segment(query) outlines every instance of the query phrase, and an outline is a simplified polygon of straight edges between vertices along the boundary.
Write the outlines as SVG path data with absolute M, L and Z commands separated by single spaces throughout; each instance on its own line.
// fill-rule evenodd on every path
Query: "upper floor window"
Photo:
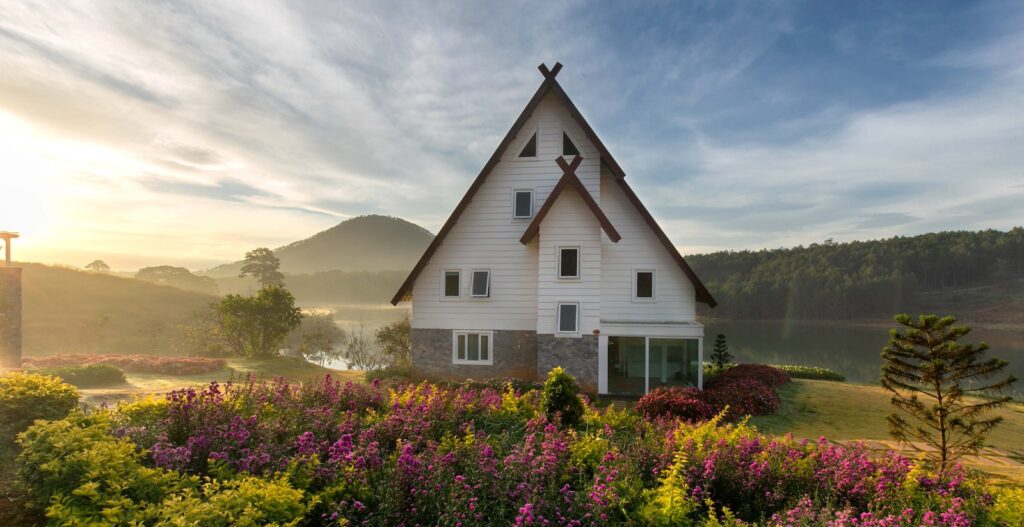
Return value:
M 557 333 L 565 333 L 574 334 L 579 332 L 579 303 L 557 303 Z
M 448 298 L 459 298 L 461 295 L 461 272 L 458 270 L 445 270 L 443 273 L 443 282 L 442 286 L 443 292 L 443 297 Z
M 533 217 L 533 190 L 526 189 L 524 190 L 515 190 L 513 200 L 513 217 L 516 219 L 527 219 Z
M 535 131 L 530 138 L 526 143 L 520 153 L 518 157 L 523 158 L 530 158 L 537 157 L 537 134 Z
M 562 155 L 567 156 L 573 156 L 580 155 L 580 153 L 576 146 L 568 135 L 565 131 L 563 131 L 562 144 Z
M 646 269 L 634 270 L 634 300 L 653 300 L 655 297 L 655 274 L 654 270 Z
M 471 292 L 471 296 L 477 298 L 485 298 L 489 297 L 490 291 L 490 270 L 472 270 Z
M 560 247 L 558 251 L 558 278 L 563 279 L 575 279 L 580 277 L 579 247 Z

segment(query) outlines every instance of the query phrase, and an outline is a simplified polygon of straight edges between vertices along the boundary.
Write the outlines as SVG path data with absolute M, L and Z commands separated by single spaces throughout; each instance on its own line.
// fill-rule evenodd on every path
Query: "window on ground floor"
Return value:
M 453 364 L 471 364 L 488 365 L 493 364 L 493 332 L 487 331 L 454 331 L 453 336 Z
M 701 360 L 699 338 L 670 338 L 623 336 L 609 336 L 607 348 L 607 393 L 619 395 L 641 395 L 658 387 L 685 386 L 697 387 L 700 383 L 700 374 Z

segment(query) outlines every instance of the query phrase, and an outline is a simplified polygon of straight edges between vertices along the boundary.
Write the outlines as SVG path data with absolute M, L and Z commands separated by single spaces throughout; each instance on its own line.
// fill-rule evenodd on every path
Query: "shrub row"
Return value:
M 779 397 L 773 389 L 758 379 L 738 377 L 719 381 L 709 388 L 702 391 L 695 388 L 669 387 L 656 388 L 641 398 L 636 405 L 636 411 L 649 419 L 667 418 L 679 418 L 692 422 L 708 420 L 724 411 L 726 419 L 734 421 L 748 415 L 768 415 L 775 412 L 781 403 Z
M 802 379 L 825 380 L 842 382 L 846 380 L 845 376 L 837 371 L 826 368 L 820 367 L 797 365 L 774 365 L 772 366 L 788 374 L 790 378 Z
M 105 364 L 93 364 L 86 366 L 70 366 L 33 370 L 29 370 L 34 373 L 56 377 L 67 383 L 79 388 L 87 388 L 109 386 L 126 383 L 126 379 L 123 371 L 113 366 Z
M 73 366 L 108 365 L 130 373 L 150 373 L 172 375 L 193 375 L 207 373 L 225 369 L 226 361 L 222 359 L 156 356 L 144 355 L 112 355 L 63 354 L 43 357 L 24 357 L 22 366 L 27 369 L 43 369 Z

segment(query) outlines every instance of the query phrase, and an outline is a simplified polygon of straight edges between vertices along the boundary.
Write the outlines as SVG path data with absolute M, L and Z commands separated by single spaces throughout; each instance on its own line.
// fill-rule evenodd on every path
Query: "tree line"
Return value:
M 1024 228 L 1016 227 L 1008 231 L 953 231 L 879 240 L 836 243 L 830 240 L 805 247 L 751 251 L 727 251 L 689 256 L 687 260 L 719 302 L 719 306 L 705 314 L 719 317 L 828 319 L 878 317 L 917 307 L 919 293 L 947 289 L 964 288 L 1024 278 Z

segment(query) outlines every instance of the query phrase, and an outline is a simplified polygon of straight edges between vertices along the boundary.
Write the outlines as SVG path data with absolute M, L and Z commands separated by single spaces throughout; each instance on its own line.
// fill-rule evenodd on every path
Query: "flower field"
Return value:
M 985 493 L 981 479 L 959 468 L 939 479 L 913 460 L 895 454 L 873 455 L 864 448 L 762 434 L 742 421 L 726 424 L 722 415 L 694 423 L 664 418 L 645 419 L 630 410 L 598 409 L 584 399 L 582 415 L 574 426 L 563 426 L 559 414 L 545 414 L 542 391 L 432 384 L 341 383 L 328 377 L 318 382 L 292 386 L 284 382 L 211 385 L 155 397 L 33 426 L 21 438 L 20 476 L 55 525 L 108 518 L 146 525 L 260 525 L 481 526 L 485 525 L 578 526 L 628 525 L 939 526 L 999 525 L 998 510 L 1015 510 L 1020 503 Z

